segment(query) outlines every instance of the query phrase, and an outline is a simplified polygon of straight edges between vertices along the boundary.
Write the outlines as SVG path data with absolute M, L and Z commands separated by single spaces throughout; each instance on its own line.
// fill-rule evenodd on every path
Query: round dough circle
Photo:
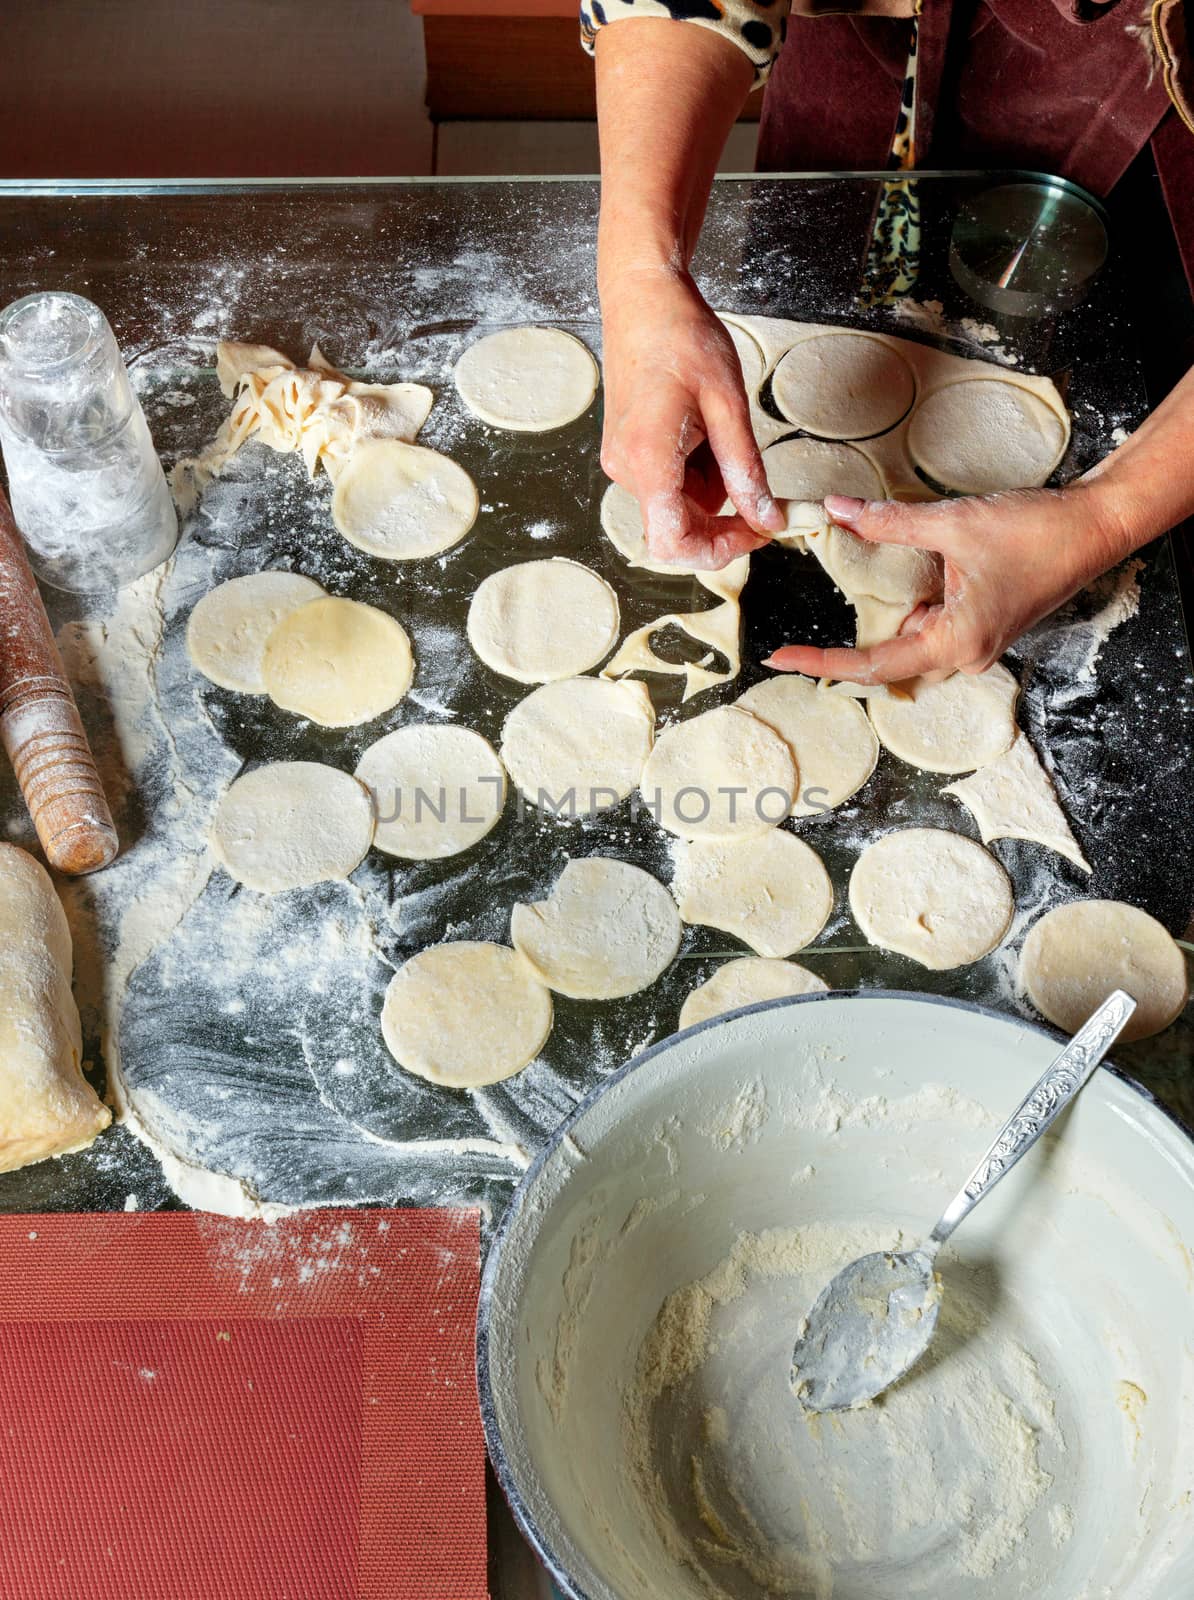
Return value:
M 603 532 L 626 561 L 631 565 L 656 574 L 673 577 L 697 574 L 698 569 L 679 563 L 666 563 L 654 561 L 649 554 L 639 501 L 620 485 L 611 482 L 604 493 L 600 506 L 599 517 Z
M 466 407 L 483 421 L 497 427 L 518 432 L 543 432 L 562 427 L 584 414 L 596 394 L 600 374 L 595 358 L 580 340 L 560 329 L 529 326 L 502 330 L 484 337 L 469 347 L 457 362 L 454 375 L 457 389 Z
M 374 607 L 338 597 L 325 597 L 306 604 L 277 623 L 266 643 L 263 659 L 263 676 L 269 697 L 281 707 L 328 727 L 352 726 L 372 720 L 401 701 L 413 679 L 413 659 L 407 634 L 395 619 Z
M 1000 863 L 983 847 L 968 837 L 935 828 L 912 828 L 888 833 L 867 847 L 856 862 L 849 881 L 849 903 L 859 927 L 870 943 L 911 957 L 932 971 L 946 970 L 973 963 L 996 949 L 1010 925 L 1015 906 L 1010 881 Z
M 891 345 L 877 336 L 856 332 L 834 332 L 803 339 L 783 356 L 772 375 L 772 393 L 777 408 L 784 417 L 811 433 L 830 439 L 860 439 L 886 432 L 905 416 L 915 396 L 915 377 L 906 359 Z
M 479 507 L 477 488 L 469 476 L 456 462 L 434 450 L 393 439 L 364 439 L 357 443 L 337 480 L 332 502 L 332 520 L 339 532 L 355 547 L 386 560 L 412 560 L 436 555 L 456 545 L 472 529 Z
M 879 757 L 880 744 L 864 708 L 853 698 L 836 693 L 808 678 L 793 674 L 774 677 L 759 683 L 739 697 L 737 704 L 774 729 L 793 752 L 799 776 L 799 791 L 791 813 L 797 817 L 815 816 L 835 807 L 858 791 L 873 774 Z
M 601 857 L 569 860 L 546 900 L 531 904 L 516 903 L 511 914 L 511 941 L 550 988 L 567 997 L 604 1000 L 625 997 L 652 984 L 676 956 L 682 936 L 681 920 L 668 890 L 651 875 L 628 863 Z
M 1009 380 L 984 378 L 963 380 L 945 385 L 923 397 L 907 429 L 907 447 L 914 462 L 941 488 L 976 494 L 1043 485 L 1061 461 L 1068 442 L 1068 429 L 1055 410 L 1026 388 Z
M 1122 988 L 1137 1001 L 1137 1009 L 1120 1037 L 1125 1042 L 1150 1036 L 1168 1027 L 1183 1010 L 1188 1000 L 1188 979 L 1184 954 L 1161 923 L 1139 908 L 1120 902 L 1092 898 L 1068 903 L 1049 911 L 1034 924 L 1024 943 L 1020 960 L 1020 978 L 1031 1002 L 1051 1022 L 1068 1033 L 1075 1033 L 1099 1004 L 1116 988 Z
M 389 733 L 365 750 L 354 774 L 371 794 L 377 820 L 375 843 L 384 853 L 407 860 L 437 860 L 466 851 L 491 831 L 502 815 L 506 792 L 505 772 L 492 746 L 479 733 L 454 725 L 414 724 Z
M 397 970 L 387 989 L 381 1016 L 383 1040 L 399 1065 L 413 1074 L 451 1088 L 476 1088 L 501 1081 L 523 1069 L 539 1052 L 551 1031 L 553 1012 L 551 995 L 516 951 L 493 943 L 463 941 L 440 944 L 419 952 Z
M 266 694 L 262 663 L 266 640 L 283 617 L 325 594 L 318 582 L 299 574 L 281 570 L 262 572 L 228 580 L 204 595 L 193 609 L 186 629 L 186 646 L 191 663 L 211 681 L 224 688 L 250 694 Z
M 763 834 L 776 826 L 789 814 L 797 789 L 797 768 L 790 748 L 774 730 L 748 712 L 733 706 L 722 706 L 669 727 L 658 738 L 640 779 L 640 792 L 664 829 L 683 838 L 721 838 Z M 718 792 L 732 789 L 742 793 Z
M 679 848 L 672 890 L 685 923 L 709 926 L 738 937 L 760 956 L 785 957 L 811 944 L 823 928 L 833 908 L 834 894 L 828 874 L 816 851 L 788 831 L 775 830 L 760 838 L 691 841 Z
M 827 992 L 828 986 L 822 979 L 796 963 L 754 957 L 740 957 L 725 963 L 705 982 L 690 992 L 680 1011 L 679 1025 L 682 1029 L 755 1003 L 800 994 Z
M 519 791 L 536 805 L 554 802 L 553 809 L 578 817 L 606 809 L 628 796 L 637 786 L 654 740 L 655 715 L 650 696 L 643 683 L 579 677 L 548 683 L 534 690 L 511 711 L 503 727 L 501 759 Z M 576 799 L 573 808 L 562 803 L 570 791 Z
M 220 798 L 209 837 L 212 852 L 233 878 L 254 890 L 273 893 L 346 877 L 364 860 L 374 836 L 373 806 L 366 790 L 355 778 L 335 768 L 312 762 L 280 762 L 259 767 L 236 779 Z
M 761 457 L 772 494 L 781 501 L 822 502 L 827 494 L 840 494 L 867 500 L 882 499 L 886 490 L 878 471 L 865 454 L 851 445 L 801 437 L 779 441 L 763 451 Z
M 981 674 L 956 673 L 941 682 L 916 684 L 914 699 L 899 698 L 888 691 L 870 694 L 867 702 L 874 728 L 882 745 L 898 758 L 922 770 L 951 775 L 980 768 L 1007 751 L 1016 738 L 1015 706 L 1018 695 L 1018 681 L 998 662 Z
M 603 660 L 616 642 L 621 622 L 617 597 L 608 583 L 589 568 L 561 557 L 522 563 L 492 573 L 476 589 L 467 616 L 467 636 L 477 656 L 497 673 L 524 683 L 543 683 L 582 674 Z

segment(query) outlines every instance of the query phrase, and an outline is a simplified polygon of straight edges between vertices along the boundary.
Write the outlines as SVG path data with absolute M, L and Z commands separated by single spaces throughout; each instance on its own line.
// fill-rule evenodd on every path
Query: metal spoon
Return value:
M 1063 1049 L 1003 1127 L 922 1247 L 906 1253 L 877 1252 L 861 1257 L 838 1273 L 823 1291 L 803 1323 L 794 1348 L 791 1385 L 805 1409 L 816 1412 L 846 1410 L 871 1400 L 915 1365 L 931 1341 L 938 1317 L 942 1289 L 932 1266 L 939 1249 L 959 1224 L 1035 1143 L 1081 1091 L 1136 1009 L 1136 1001 L 1118 989 L 1099 1007 Z

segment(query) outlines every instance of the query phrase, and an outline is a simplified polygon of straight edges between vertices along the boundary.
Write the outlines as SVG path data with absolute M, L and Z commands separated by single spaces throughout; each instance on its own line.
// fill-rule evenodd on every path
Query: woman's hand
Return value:
M 785 646 L 763 663 L 776 669 L 868 684 L 900 680 L 920 675 L 944 676 L 955 670 L 978 674 L 992 664 L 1021 634 L 1130 552 L 1139 541 L 1122 523 L 1100 480 L 1092 476 L 1059 490 L 1025 490 L 931 503 L 867 502 L 836 496 L 826 498 L 825 508 L 834 521 L 867 541 L 917 546 L 940 552 L 945 562 L 943 603 L 916 608 L 897 638 L 864 650 Z
M 752 427 L 737 354 L 728 333 L 704 301 L 688 273 L 669 265 L 630 269 L 603 285 L 605 413 L 602 465 L 606 473 L 638 499 L 642 509 L 652 559 L 699 568 L 717 569 L 766 542 L 765 533 L 783 530 L 785 517 L 770 493 Z M 728 496 L 738 515 L 717 516 Z

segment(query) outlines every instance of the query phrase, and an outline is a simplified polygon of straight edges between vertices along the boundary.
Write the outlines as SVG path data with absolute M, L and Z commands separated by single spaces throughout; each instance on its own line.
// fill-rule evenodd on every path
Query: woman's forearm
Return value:
M 1081 480 L 1126 555 L 1194 514 L 1194 373 L 1192 369 L 1129 439 Z

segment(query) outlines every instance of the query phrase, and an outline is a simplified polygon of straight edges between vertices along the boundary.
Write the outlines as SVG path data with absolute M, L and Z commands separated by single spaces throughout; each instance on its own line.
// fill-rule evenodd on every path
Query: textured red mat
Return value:
M 309 1211 L 271 1226 L 195 1214 L 0 1216 L 0 1595 L 6 1600 L 478 1600 L 486 1595 L 484 1453 L 472 1357 L 479 1265 L 478 1216 L 473 1211 Z

